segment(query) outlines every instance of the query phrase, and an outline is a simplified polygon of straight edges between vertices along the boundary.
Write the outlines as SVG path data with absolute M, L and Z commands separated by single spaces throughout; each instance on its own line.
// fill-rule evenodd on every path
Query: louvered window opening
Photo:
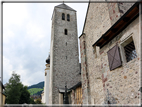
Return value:
M 65 15 L 66 14 L 62 13 L 62 20 L 65 20 Z
M 70 21 L 70 16 L 71 15 L 67 14 L 67 21 Z
M 127 61 L 128 62 L 132 60 L 137 57 L 137 54 L 135 48 L 133 40 L 132 42 L 127 45 L 124 47 L 126 59 Z
M 82 104 L 82 90 L 81 86 L 77 88 L 76 87 L 75 94 L 75 104 Z

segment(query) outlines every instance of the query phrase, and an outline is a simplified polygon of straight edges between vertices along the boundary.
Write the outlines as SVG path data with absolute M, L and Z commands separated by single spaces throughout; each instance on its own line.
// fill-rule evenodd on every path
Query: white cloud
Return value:
M 28 86 L 38 83 L 42 81 L 44 81 L 44 73 L 42 71 L 34 72 L 34 70 L 31 76 L 29 72 L 29 75 L 28 72 L 26 76 L 21 75 L 23 76 L 21 76 L 23 83 L 23 84 Z M 34 78 L 34 79 L 33 80 L 33 78 Z M 40 81 L 39 82 L 39 80 L 40 80 Z M 31 84 L 31 83 L 32 83 L 33 84 Z
M 24 24 L 26 18 L 27 19 L 29 17 L 28 10 L 26 4 L 22 3 L 4 3 L 3 6 L 3 16 L 4 16 L 3 20 L 4 22 L 3 23 L 4 27 L 8 27 L 9 25 L 13 25 L 22 26 L 20 25 Z
M 26 31 L 28 38 L 32 40 L 32 42 L 37 42 L 42 40 L 45 35 L 43 35 L 43 31 L 44 32 L 41 28 L 42 27 L 40 27 L 33 22 L 34 23 L 31 22 L 27 24 L 26 27 Z
M 4 43 L 8 44 L 12 38 L 14 38 L 15 35 L 13 31 L 9 29 L 4 29 L 3 35 L 5 35 L 3 37 Z
M 3 62 L 4 74 L 3 72 L 4 78 L 4 82 L 8 82 L 8 80 L 11 76 L 13 70 L 14 71 L 21 76 L 21 80 L 24 85 L 30 85 L 35 84 L 39 82 L 44 81 L 44 77 L 45 61 L 48 56 L 48 55 L 50 48 L 51 25 L 51 19 L 54 6 L 61 4 L 62 3 L 44 3 L 46 4 L 40 3 L 4 3 L 3 8 L 3 20 L 4 18 L 3 25 L 4 25 L 3 30 L 4 30 L 3 37 L 3 43 L 4 41 L 3 50 L 3 55 L 4 59 Z M 68 5 L 76 10 L 77 10 L 78 19 L 77 23 L 78 21 L 79 35 L 82 30 L 82 26 L 84 23 L 85 15 L 87 6 L 85 7 L 85 4 L 78 6 L 79 5 L 74 3 L 70 3 L 66 5 Z M 85 9 L 83 12 L 83 8 L 85 8 Z
M 4 70 L 3 75 L 3 79 L 5 83 L 4 84 L 7 82 L 8 82 L 9 78 L 10 78 L 13 71 L 13 67 L 12 64 L 11 64 L 9 59 L 7 59 L 4 55 L 3 57 L 3 70 L 4 68 L 3 72 Z

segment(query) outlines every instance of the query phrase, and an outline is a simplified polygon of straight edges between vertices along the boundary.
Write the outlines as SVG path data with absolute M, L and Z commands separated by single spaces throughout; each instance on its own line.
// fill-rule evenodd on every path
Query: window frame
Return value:
M 134 59 L 137 57 L 137 53 L 135 48 L 134 41 L 132 41 L 124 47 L 124 50 L 125 50 L 125 57 L 126 57 L 126 60 L 128 62 Z M 130 47 L 133 46 L 133 48 Z M 135 50 L 135 53 L 133 51 Z M 130 51 L 128 52 L 128 50 Z M 130 53 L 129 52 L 130 52 Z M 134 55 L 134 56 L 133 56 Z
M 126 56 L 125 55 L 125 51 L 124 47 L 133 41 L 135 48 L 137 56 L 138 56 L 135 44 L 135 42 L 132 35 L 134 34 L 132 32 L 130 35 L 125 38 L 121 40 L 119 47 L 120 47 L 120 52 L 122 60 L 123 65 L 124 64 L 128 63 L 133 60 L 135 59 L 135 58 L 127 62 Z M 137 57 L 136 56 L 136 58 L 137 58 Z

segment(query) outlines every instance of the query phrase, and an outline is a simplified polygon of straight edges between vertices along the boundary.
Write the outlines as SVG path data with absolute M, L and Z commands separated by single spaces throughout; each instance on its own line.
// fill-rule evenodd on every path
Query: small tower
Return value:
M 49 79 L 50 75 L 50 54 L 46 60 L 46 65 L 45 72 L 45 76 L 44 89 L 44 103 L 49 104 L 49 85 L 50 77 Z
M 70 88 L 76 84 L 81 81 L 80 73 L 79 68 L 79 61 L 78 44 L 77 25 L 76 11 L 70 7 L 63 3 L 59 5 L 54 7 L 54 9 L 52 17 L 52 29 L 51 36 L 50 59 L 50 81 L 50 87 L 52 87 L 52 88 L 49 93 L 53 93 L 51 94 L 50 95 L 50 103 L 53 104 L 59 104 L 59 89 L 62 88 L 64 89 L 65 85 L 65 82 L 67 82 L 68 89 L 69 88 Z

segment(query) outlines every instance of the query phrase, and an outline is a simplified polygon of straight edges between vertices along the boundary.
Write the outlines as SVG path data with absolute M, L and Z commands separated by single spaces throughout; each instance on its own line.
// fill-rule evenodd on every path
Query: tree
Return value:
M 20 75 L 17 75 L 17 74 L 13 72 L 12 75 L 13 76 L 9 79 L 9 83 L 7 83 L 7 86 L 5 88 L 5 94 L 7 95 L 6 99 L 6 103 L 9 104 L 23 104 L 25 103 L 30 104 L 30 102 L 34 103 L 30 98 L 30 94 L 27 89 L 27 86 L 24 86 L 20 81 Z
M 37 104 L 35 103 L 33 98 L 30 98 L 30 104 Z
M 15 74 L 15 71 L 14 73 L 13 71 L 12 76 L 9 80 L 9 84 L 8 82 L 7 85 L 5 88 L 5 92 L 7 96 L 6 99 L 6 103 L 11 104 L 18 104 L 19 102 L 20 97 L 21 93 L 20 91 L 22 87 L 22 83 L 20 81 L 20 75 Z
M 19 102 L 19 104 L 24 104 L 25 103 L 29 104 L 30 102 L 30 94 L 27 89 L 27 86 L 23 86 L 21 90 L 21 94 Z

